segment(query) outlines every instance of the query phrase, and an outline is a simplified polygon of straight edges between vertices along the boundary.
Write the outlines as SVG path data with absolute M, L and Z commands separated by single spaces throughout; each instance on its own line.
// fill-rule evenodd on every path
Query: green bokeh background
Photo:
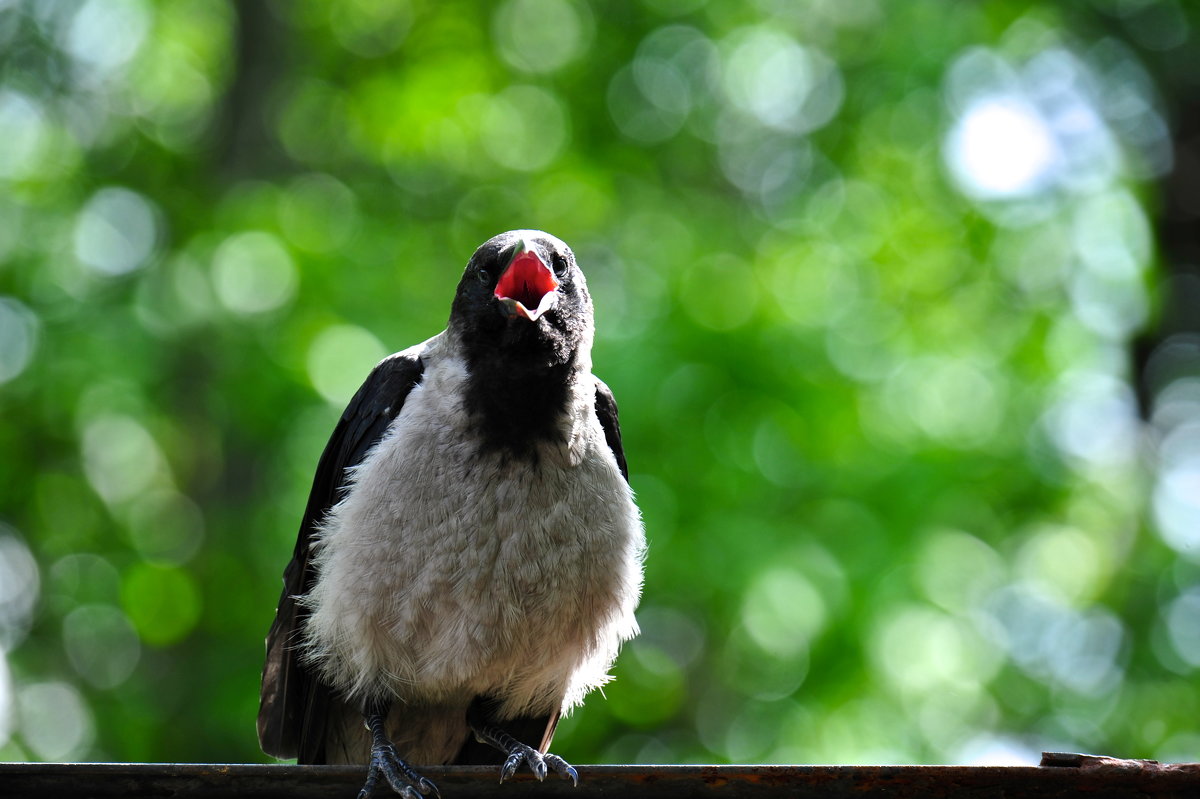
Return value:
M 1196 72 L 1200 15 L 1180 1 L 1112 0 L 1072 3 L 843 0 L 731 3 L 700 0 L 441 2 L 0 2 L 0 760 L 265 761 L 253 733 L 263 644 L 317 457 L 343 405 L 377 359 L 440 331 L 462 266 L 476 245 L 506 228 L 545 228 L 574 246 L 597 304 L 596 370 L 616 392 L 629 463 L 650 538 L 640 636 L 618 659 L 615 681 L 560 726 L 554 749 L 573 762 L 1032 763 L 1042 749 L 1200 760 L 1200 435 L 1200 384 L 1182 371 L 1149 387 L 1139 414 L 1131 342 L 1154 331 L 1169 288 L 1154 231 L 1171 162 L 1174 92 Z

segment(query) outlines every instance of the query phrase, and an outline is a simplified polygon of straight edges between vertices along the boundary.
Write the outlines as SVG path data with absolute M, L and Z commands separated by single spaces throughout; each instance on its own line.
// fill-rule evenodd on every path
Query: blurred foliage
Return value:
M 555 750 L 577 762 L 1035 762 L 1039 749 L 1082 750 L 1169 760 L 1200 759 L 1200 413 L 1200 380 L 1185 375 L 1157 386 L 1148 422 L 1139 417 L 1128 348 L 1157 305 L 1156 182 L 1171 170 L 1170 90 L 1141 58 L 1147 51 L 1195 64 L 1199 14 L 1175 0 L 1094 0 L 1090 3 L 650 0 L 605 4 L 577 0 L 276 2 L 0 2 L 0 714 L 0 760 L 263 761 L 253 732 L 263 643 L 317 457 L 342 407 L 376 359 L 441 330 L 462 265 L 478 243 L 510 227 L 541 227 L 572 243 L 588 275 L 598 310 L 597 370 L 618 396 L 628 456 L 651 542 L 639 638 L 621 654 L 614 683 L 561 725 Z

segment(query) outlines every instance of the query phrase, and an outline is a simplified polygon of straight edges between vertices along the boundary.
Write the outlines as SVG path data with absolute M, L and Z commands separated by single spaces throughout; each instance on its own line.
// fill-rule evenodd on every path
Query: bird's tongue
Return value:
M 552 271 L 546 266 L 535 252 L 528 250 L 517 254 L 499 279 L 494 293 L 510 317 L 520 317 L 533 321 L 553 307 L 558 297 L 556 290 L 559 284 Z

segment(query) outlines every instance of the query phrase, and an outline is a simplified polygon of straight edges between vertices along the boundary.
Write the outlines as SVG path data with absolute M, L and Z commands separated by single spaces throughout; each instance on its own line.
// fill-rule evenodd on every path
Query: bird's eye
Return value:
M 555 273 L 559 275 L 563 274 L 567 267 L 567 263 L 564 257 L 557 253 L 552 254 L 552 266 Z
M 487 283 L 490 278 L 489 272 L 487 270 L 480 268 L 482 269 L 477 270 L 477 279 L 482 283 Z

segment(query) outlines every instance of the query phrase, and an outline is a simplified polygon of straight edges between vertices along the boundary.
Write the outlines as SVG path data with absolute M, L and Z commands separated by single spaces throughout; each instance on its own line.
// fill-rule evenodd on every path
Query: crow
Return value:
M 267 644 L 258 723 L 259 741 L 267 754 L 304 763 L 367 763 L 367 778 L 359 797 L 368 797 L 381 777 L 398 793 L 411 799 L 439 793 L 413 765 L 499 763 L 502 782 L 524 764 L 541 780 L 550 769 L 577 783 L 577 770 L 547 750 L 560 714 L 579 704 L 589 691 L 605 683 L 621 643 L 638 633 L 634 613 L 641 592 L 645 531 L 631 491 L 613 394 L 592 372 L 593 307 L 583 274 L 567 244 L 541 231 L 519 230 L 497 235 L 475 250 L 460 280 L 445 331 L 381 361 L 352 398 L 321 456 Z

